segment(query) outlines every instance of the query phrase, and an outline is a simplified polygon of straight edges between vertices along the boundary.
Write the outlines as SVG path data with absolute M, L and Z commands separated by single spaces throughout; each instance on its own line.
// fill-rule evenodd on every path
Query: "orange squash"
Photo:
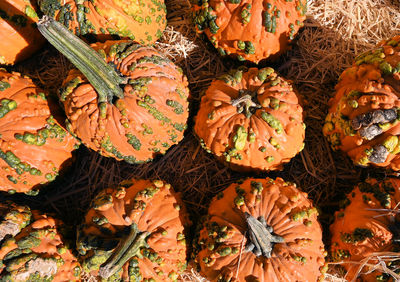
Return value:
M 71 0 L 38 0 L 42 12 L 62 23 L 70 30 L 79 36 L 85 36 L 90 35 L 94 36 L 99 40 L 103 41 L 112 39 L 112 35 L 117 35 L 123 38 L 129 38 L 143 45 L 148 44 L 152 44 L 160 38 L 166 26 L 166 7 L 163 0 L 143 0 L 139 1 L 127 0 L 83 0 L 79 1 Z
M 60 120 L 64 120 L 56 103 L 46 96 L 45 92 L 39 88 L 27 77 L 22 76 L 18 73 L 9 73 L 4 70 L 0 70 L 0 186 L 0 190 L 11 193 L 22 192 L 33 195 L 38 192 L 39 186 L 55 179 L 59 172 L 71 163 L 72 152 L 79 144 L 78 140 L 68 133 Z
M 239 183 L 234 183 L 213 199 L 208 210 L 207 217 L 195 242 L 197 253 L 196 260 L 200 266 L 202 274 L 212 281 L 258 281 L 262 282 L 285 281 L 316 281 L 324 276 L 326 269 L 324 257 L 325 253 L 322 238 L 322 229 L 317 219 L 318 213 L 305 193 L 298 190 L 294 184 L 286 182 L 280 178 L 274 179 L 255 179 L 251 178 Z
M 374 49 L 363 54 L 356 58 L 354 65 L 343 72 L 336 87 L 336 93 L 329 103 L 330 109 L 324 125 L 323 132 L 334 150 L 342 150 L 352 159 L 355 164 L 362 166 L 373 166 L 389 168 L 395 170 L 400 170 L 400 144 L 398 135 L 400 134 L 400 98 L 400 35 L 391 39 L 383 41 Z
M 67 248 L 59 231 L 62 222 L 46 215 L 41 214 L 37 211 L 31 211 L 27 206 L 19 206 L 10 202 L 0 203 L 0 277 L 2 281 L 75 281 L 80 281 L 80 275 L 81 269 L 79 264 L 69 248 Z
M 305 125 L 303 121 L 303 111 L 295 91 L 290 82 L 281 77 L 271 68 L 258 69 L 254 68 L 242 68 L 230 72 L 214 80 L 202 98 L 199 111 L 196 117 L 194 129 L 202 145 L 207 151 L 216 155 L 218 159 L 224 162 L 233 169 L 241 171 L 259 170 L 257 171 L 282 169 L 283 165 L 304 148 Z
M 45 40 L 36 28 L 36 24 L 38 20 L 36 1 L 28 0 L 2 0 L 0 3 L 0 64 L 13 64 L 29 57 L 41 48 L 45 42 Z
M 347 195 L 346 206 L 335 213 L 335 221 L 330 227 L 332 235 L 331 254 L 334 261 L 342 262 L 347 271 L 346 277 L 350 282 L 357 278 L 361 281 L 371 282 L 374 281 L 395 281 L 388 272 L 384 273 L 382 264 L 390 271 L 398 272 L 397 268 L 400 263 L 399 248 L 398 244 L 400 237 L 400 218 L 398 212 L 400 200 L 400 179 L 394 178 L 388 178 L 383 181 L 379 181 L 375 179 L 369 179 L 364 182 L 357 185 L 352 192 Z
M 153 181 L 132 179 L 121 183 L 118 187 L 106 189 L 97 195 L 85 217 L 85 221 L 80 227 L 78 233 L 77 246 L 83 261 L 83 270 L 91 273 L 109 281 L 161 281 L 175 281 L 186 266 L 186 252 L 187 252 L 184 227 L 189 224 L 188 216 L 179 195 L 174 192 L 170 185 L 160 180 Z
M 196 0 L 193 9 L 193 14 L 194 22 L 197 32 L 206 34 L 210 41 L 221 55 L 233 55 L 240 60 L 247 60 L 257 63 L 266 58 L 275 58 L 284 52 L 289 48 L 289 44 L 294 38 L 300 27 L 302 27 L 307 9 L 307 0 L 296 0 L 292 1 L 284 0 L 274 0 L 266 1 L 258 0 L 254 1 L 246 0 L 231 0 L 227 1 L 219 0 Z

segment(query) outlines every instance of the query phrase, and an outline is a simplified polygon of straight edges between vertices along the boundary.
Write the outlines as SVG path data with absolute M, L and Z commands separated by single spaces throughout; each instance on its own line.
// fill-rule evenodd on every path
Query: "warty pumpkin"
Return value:
M 324 257 L 325 253 L 322 238 L 322 230 L 317 218 L 318 212 L 307 197 L 306 193 L 299 191 L 294 184 L 287 182 L 280 178 L 274 180 L 270 178 L 262 179 L 249 178 L 239 183 L 234 183 L 214 198 L 209 207 L 207 216 L 203 223 L 197 239 L 195 239 L 197 253 L 196 261 L 200 266 L 202 274 L 212 281 L 258 281 L 262 282 L 283 281 L 316 281 L 321 278 L 326 270 Z
M 283 168 L 282 164 L 287 162 L 304 148 L 305 126 L 303 119 L 303 111 L 295 91 L 290 82 L 281 77 L 271 68 L 258 69 L 254 68 L 242 68 L 237 70 L 233 70 L 213 81 L 201 99 L 200 109 L 196 117 L 194 129 L 200 140 L 201 145 L 209 152 L 215 154 L 219 160 L 223 161 L 233 169 L 242 171 L 259 170 L 274 170 Z
M 68 119 L 67 123 L 68 129 L 72 132 L 88 147 L 108 157 L 112 157 L 132 163 L 139 163 L 152 160 L 156 155 L 165 153 L 168 148 L 182 139 L 188 116 L 188 97 L 189 93 L 187 80 L 181 69 L 174 64 L 168 59 L 151 47 L 144 47 L 131 41 L 109 41 L 92 45 L 95 51 L 66 30 L 63 26 L 48 18 L 40 24 L 39 28 L 61 52 L 66 53 L 68 58 L 81 70 L 72 69 L 62 85 L 61 98 Z M 80 55 L 68 57 L 70 49 Z M 60 33 L 63 40 L 57 38 Z M 84 59 L 80 63 L 77 59 Z
M 219 0 L 196 0 L 193 6 L 193 20 L 198 33 L 205 33 L 211 42 L 221 55 L 233 55 L 242 61 L 247 60 L 257 63 L 264 59 L 271 57 L 275 58 L 284 52 L 289 48 L 289 44 L 294 38 L 300 27 L 302 27 L 307 9 L 307 0 L 274 0 L 266 1 L 258 0 L 254 1 L 244 0 L 231 0 L 227 1 Z
M 79 228 L 77 246 L 83 260 L 83 270 L 91 273 L 109 281 L 121 279 L 125 281 L 176 281 L 180 272 L 186 268 L 186 252 L 187 252 L 184 227 L 190 223 L 185 209 L 179 195 L 175 193 L 170 185 L 160 180 L 138 180 L 132 179 L 121 183 L 118 187 L 106 189 L 97 195 L 85 217 L 85 221 Z
M 343 262 L 343 266 L 347 269 L 347 273 L 345 277 L 349 281 L 355 281 L 356 278 L 366 282 L 373 281 L 396 281 L 387 273 L 382 273 L 382 263 L 390 271 L 400 274 L 398 267 L 400 263 L 399 249 L 400 229 L 399 211 L 400 195 L 400 179 L 394 178 L 388 178 L 382 181 L 371 178 L 357 185 L 352 192 L 348 194 L 345 203 L 345 207 L 335 213 L 335 221 L 330 227 L 332 235 L 331 254 L 333 261 L 338 262 Z
M 112 35 L 117 35 L 123 38 L 129 38 L 138 42 L 143 45 L 155 43 L 161 37 L 166 25 L 166 7 L 163 0 L 143 0 L 139 1 L 127 0 L 83 0 L 79 1 L 73 0 L 37 0 L 42 12 L 62 23 L 70 30 L 79 36 L 84 36 L 91 35 L 102 41 L 112 39 Z
M 27 58 L 40 49 L 45 42 L 45 40 L 37 29 L 36 24 L 39 19 L 36 13 L 37 8 L 36 1 L 30 0 L 2 0 L 0 3 L 0 64 L 4 64 L 11 65 Z
M 330 108 L 324 125 L 323 132 L 334 150 L 343 150 L 357 165 L 364 166 L 370 165 L 389 168 L 395 170 L 400 170 L 400 144 L 399 140 L 400 128 L 400 98 L 400 35 L 382 42 L 376 48 L 357 57 L 353 66 L 345 70 L 341 75 L 335 88 L 336 92 L 334 97 L 329 102 Z
M 37 211 L 31 211 L 27 206 L 20 206 L 10 202 L 0 203 L 0 281 L 55 281 L 59 282 L 74 281 L 79 281 L 81 269 L 79 264 L 72 253 L 65 244 L 59 230 L 62 222 L 51 217 L 40 213 Z
M 41 184 L 54 180 L 60 171 L 71 163 L 72 152 L 79 144 L 78 140 L 71 135 L 59 121 L 63 119 L 57 104 L 48 97 L 45 92 L 34 84 L 31 79 L 15 72 L 10 73 L 0 69 L 0 190 L 11 193 L 22 192 L 32 195 L 36 194 Z

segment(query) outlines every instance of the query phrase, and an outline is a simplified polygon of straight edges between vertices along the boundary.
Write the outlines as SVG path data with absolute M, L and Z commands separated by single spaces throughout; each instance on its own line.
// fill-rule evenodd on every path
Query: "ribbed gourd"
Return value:
M 294 184 L 287 182 L 280 178 L 274 180 L 270 178 L 262 179 L 249 178 L 241 182 L 232 184 L 213 199 L 209 207 L 207 215 L 200 227 L 201 229 L 194 241 L 197 252 L 196 261 L 200 267 L 201 274 L 211 281 L 258 281 L 262 282 L 283 281 L 313 281 L 322 280 L 327 269 L 324 258 L 326 254 L 322 240 L 322 229 L 317 219 L 318 212 L 305 193 L 298 190 Z
M 235 170 L 244 171 L 263 171 L 279 169 L 304 148 L 305 126 L 303 119 L 303 110 L 295 90 L 290 82 L 277 74 L 273 69 L 268 67 L 262 69 L 252 68 L 248 69 L 243 67 L 225 74 L 213 81 L 201 99 L 200 108 L 196 117 L 194 129 L 203 147 L 208 152 L 215 154 L 217 158 Z
M 271 0 L 267 1 L 257 0 L 253 1 L 245 0 L 231 0 L 227 1 L 219 0 L 196 0 L 193 6 L 193 22 L 198 33 L 205 33 L 212 44 L 218 50 L 221 55 L 231 55 L 242 61 L 246 60 L 257 63 L 266 58 L 274 59 L 287 50 L 299 29 L 303 26 L 307 9 L 307 0 Z
M 346 153 L 356 165 L 383 167 L 395 170 L 400 170 L 400 144 L 399 140 L 400 130 L 400 51 L 400 35 L 391 39 L 382 41 L 375 49 L 364 53 L 357 57 L 354 64 L 342 73 L 335 88 L 335 96 L 329 101 L 330 109 L 325 121 L 323 132 L 334 150 L 340 150 Z
M 63 124 L 64 118 L 61 110 L 56 103 L 48 96 L 46 92 L 35 85 L 31 79 L 16 72 L 10 73 L 0 68 L 0 190 L 11 193 L 22 192 L 32 195 L 36 194 L 42 185 L 54 180 L 59 173 L 72 162 L 72 151 L 79 146 L 79 141 L 68 132 Z
M 151 47 L 145 47 L 131 41 L 110 41 L 94 44 L 90 47 L 69 32 L 61 24 L 51 19 L 47 18 L 39 24 L 39 28 L 56 48 L 65 53 L 79 70 L 72 69 L 65 80 L 60 92 L 60 99 L 63 104 L 68 119 L 67 123 L 68 129 L 80 139 L 83 144 L 107 157 L 111 157 L 131 163 L 141 163 L 151 160 L 159 154 L 163 154 L 173 145 L 182 140 L 188 116 L 188 100 L 189 93 L 187 80 L 181 69 L 164 56 Z M 70 50 L 74 50 L 78 55 L 69 57 Z M 65 39 L 59 41 L 58 34 Z
M 115 281 L 121 279 L 125 281 L 177 281 L 179 274 L 186 268 L 186 249 L 185 228 L 190 222 L 187 214 L 179 195 L 173 191 L 171 185 L 160 180 L 141 180 L 131 179 L 123 182 L 115 188 L 109 188 L 102 191 L 95 197 L 89 210 L 86 214 L 84 222 L 78 230 L 77 248 L 81 255 L 83 270 L 106 281 Z
M 75 257 L 67 246 L 60 232 L 62 228 L 63 223 L 58 220 L 34 210 L 31 211 L 27 206 L 21 206 L 8 201 L 0 203 L 0 281 L 52 281 L 56 282 L 65 281 L 80 281 L 81 268 Z

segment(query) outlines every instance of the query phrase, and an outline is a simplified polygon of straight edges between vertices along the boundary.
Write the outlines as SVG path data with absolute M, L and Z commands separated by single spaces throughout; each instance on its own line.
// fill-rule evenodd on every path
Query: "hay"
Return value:
M 193 117 L 197 111 L 201 94 L 215 77 L 229 69 L 241 65 L 237 60 L 222 59 L 209 42 L 196 35 L 190 23 L 190 5 L 188 0 L 166 0 L 168 11 L 168 26 L 162 38 L 154 47 L 163 52 L 183 69 L 188 78 L 191 95 L 189 127 L 182 142 L 168 151 L 164 156 L 144 165 L 131 165 L 102 157 L 96 153 L 82 147 L 75 153 L 76 159 L 72 167 L 47 187 L 35 198 L 21 195 L 3 196 L 19 203 L 27 203 L 33 207 L 54 213 L 70 225 L 79 224 L 91 200 L 98 191 L 130 177 L 161 178 L 171 183 L 175 190 L 181 192 L 193 222 L 197 223 L 200 216 L 206 213 L 210 199 L 230 184 L 244 177 L 282 177 L 299 185 L 321 210 L 320 220 L 324 229 L 324 240 L 328 247 L 330 238 L 328 227 L 333 219 L 332 215 L 347 192 L 362 178 L 376 172 L 354 167 L 351 161 L 341 153 L 333 153 L 322 133 L 323 122 L 328 109 L 327 103 L 333 92 L 338 75 L 352 62 L 354 56 L 374 46 L 378 41 L 400 33 L 400 8 L 396 0 L 310 0 L 308 18 L 292 49 L 277 62 L 271 64 L 285 76 L 293 81 L 304 98 L 307 128 L 305 149 L 279 172 L 252 174 L 236 173 L 217 162 L 214 157 L 201 149 L 192 131 Z M 29 75 L 40 85 L 53 93 L 58 89 L 70 66 L 69 62 L 48 45 L 40 53 L 30 60 L 18 65 L 13 69 Z M 343 273 L 331 267 L 325 281 L 342 281 Z M 181 277 L 185 281 L 205 281 L 198 273 L 191 269 Z M 189 232 L 188 239 L 192 238 L 194 227 Z

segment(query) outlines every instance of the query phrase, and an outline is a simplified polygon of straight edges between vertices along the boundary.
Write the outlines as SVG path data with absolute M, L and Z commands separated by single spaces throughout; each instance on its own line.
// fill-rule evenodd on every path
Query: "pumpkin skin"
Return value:
M 58 122 L 62 118 L 56 103 L 47 98 L 45 92 L 36 86 L 28 77 L 24 77 L 17 73 L 9 73 L 0 69 L 0 135 L 0 190 L 11 193 L 22 192 L 33 195 L 38 192 L 40 185 L 53 180 L 63 168 L 70 164 L 73 150 L 79 145 L 78 141 L 64 129 L 63 125 Z
M 400 170 L 400 144 L 398 137 L 400 130 L 399 116 L 400 100 L 400 35 L 389 40 L 383 41 L 376 48 L 357 57 L 353 66 L 345 70 L 339 78 L 339 83 L 335 86 L 336 91 L 335 96 L 329 101 L 330 109 L 324 125 L 323 132 L 334 150 L 342 150 L 352 159 L 355 164 L 362 166 L 373 166 L 389 168 L 395 170 Z
M 284 52 L 289 48 L 289 44 L 304 22 L 307 9 L 307 0 L 301 0 L 288 1 L 282 0 L 273 0 L 266 3 L 260 0 L 254 1 L 244 0 L 240 1 L 236 0 L 225 1 L 221 0 L 197 0 L 193 7 L 193 17 L 197 33 L 205 33 L 211 42 L 221 55 L 233 55 L 242 61 L 246 60 L 257 63 L 266 58 L 275 58 Z
M 112 39 L 112 35 L 117 35 L 123 38 L 129 38 L 144 45 L 147 44 L 152 44 L 160 38 L 166 26 L 166 7 L 163 0 L 157 0 L 153 1 L 149 0 L 138 1 L 126 0 L 87 0 L 79 1 L 79 5 L 76 0 L 38 0 L 39 6 L 43 13 L 51 17 L 64 24 L 70 30 L 79 36 L 91 35 L 95 35 L 98 40 L 103 41 Z
M 123 77 L 127 78 L 128 82 L 123 87 L 124 97 L 108 103 L 98 103 L 98 94 L 93 87 L 77 69 L 71 70 L 63 85 L 61 93 L 61 98 L 68 119 L 67 123 L 68 129 L 76 135 L 88 147 L 98 152 L 104 156 L 111 157 L 131 163 L 140 163 L 151 160 L 158 154 L 164 154 L 168 148 L 182 139 L 188 116 L 188 103 L 187 99 L 189 94 L 187 78 L 182 74 L 182 70 L 151 47 L 144 47 L 129 41 L 108 41 L 104 43 L 97 43 L 91 46 L 105 56 L 107 63 L 114 64 Z
M 46 215 L 41 214 L 37 211 L 31 211 L 27 206 L 19 206 L 10 202 L 0 203 L 0 217 L 2 220 L 0 223 L 0 263 L 0 275 L 2 281 L 79 281 L 81 269 L 79 264 L 73 254 L 65 245 L 59 231 L 62 222 Z
M 5 64 L 10 65 L 23 60 L 29 57 L 41 48 L 45 42 L 45 40 L 36 28 L 36 23 L 38 19 L 36 12 L 37 9 L 35 1 L 27 0 L 4 0 L 0 2 L 0 64 Z
M 397 210 L 400 199 L 400 180 L 396 178 L 388 178 L 383 181 L 379 181 L 375 179 L 368 179 L 364 182 L 357 185 L 352 192 L 347 195 L 347 206 L 339 211 L 335 212 L 335 221 L 330 227 L 332 235 L 331 254 L 334 261 L 342 261 L 347 271 L 346 280 L 351 281 L 357 278 L 361 281 L 392 281 L 383 279 L 389 277 L 377 271 L 355 277 L 355 276 L 360 265 L 347 263 L 348 261 L 359 262 L 368 257 L 374 253 L 387 252 L 398 252 L 399 247 L 392 241 L 399 238 L 399 217 L 395 213 L 391 213 L 390 210 Z M 374 265 L 378 261 L 375 259 L 370 259 L 368 263 Z M 360 270 L 365 273 L 371 269 L 366 268 Z M 379 211 L 375 209 L 386 209 L 386 211 Z
M 123 241 L 128 228 L 134 224 L 142 232 L 150 232 L 146 239 L 148 246 L 140 249 L 140 254 L 132 255 L 114 275 L 110 277 L 108 281 L 123 279 L 125 281 L 148 281 L 152 278 L 158 281 L 176 281 L 179 274 L 186 267 L 186 244 L 184 232 L 184 227 L 190 223 L 188 216 L 179 195 L 173 191 L 170 185 L 160 180 L 132 180 L 124 181 L 115 189 L 110 188 L 100 192 L 94 200 L 90 209 L 85 216 L 85 222 L 79 227 L 77 244 L 78 250 L 83 256 L 83 269 L 93 275 L 99 274 L 99 268 L 115 250 L 115 246 L 118 241 Z
M 199 111 L 196 118 L 194 129 L 203 147 L 208 151 L 216 155 L 218 159 L 224 162 L 234 170 L 245 171 L 256 170 L 260 171 L 282 169 L 284 163 L 288 161 L 304 148 L 305 126 L 303 122 L 303 111 L 295 91 L 290 82 L 281 77 L 271 68 L 258 69 L 254 68 L 234 70 L 213 81 L 202 98 Z M 252 96 L 251 100 L 239 102 L 241 97 Z M 246 104 L 254 104 L 246 109 Z
M 317 220 L 318 212 L 307 198 L 307 194 L 300 191 L 291 183 L 285 182 L 282 178 L 272 179 L 246 179 L 243 183 L 234 183 L 213 199 L 208 210 L 208 215 L 199 234 L 198 242 L 200 247 L 195 260 L 200 264 L 202 274 L 212 281 L 317 281 L 327 269 L 324 265 L 324 246 L 322 240 L 322 229 Z M 269 258 L 264 255 L 257 256 L 251 251 L 245 251 L 246 247 L 250 240 L 247 235 L 250 231 L 245 219 L 246 211 L 255 218 L 264 217 L 267 225 L 273 229 L 273 234 L 283 237 L 283 242 L 274 244 Z

